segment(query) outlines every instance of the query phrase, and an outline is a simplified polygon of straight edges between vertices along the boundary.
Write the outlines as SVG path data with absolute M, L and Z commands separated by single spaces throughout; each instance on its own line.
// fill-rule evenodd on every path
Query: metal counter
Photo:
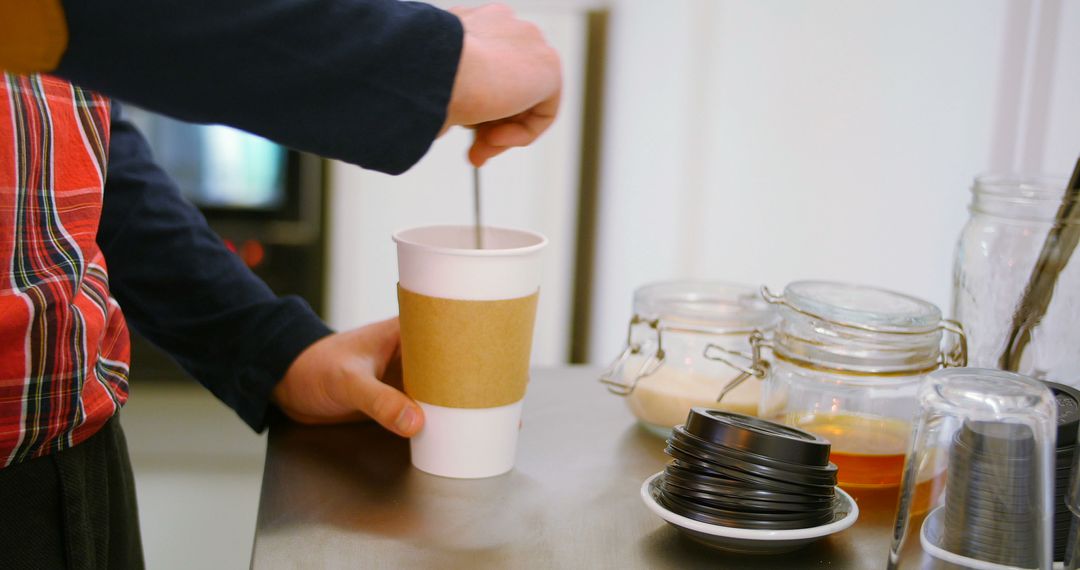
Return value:
M 710 550 L 690 541 L 645 508 L 638 494 L 643 480 L 666 465 L 662 440 L 638 427 L 621 398 L 611 395 L 596 381 L 597 369 L 575 367 L 535 371 L 527 395 L 516 469 L 505 476 L 479 480 L 452 480 L 429 475 L 411 468 L 407 442 L 371 424 L 311 428 L 283 422 L 271 427 L 252 561 L 252 568 L 515 568 L 651 568 L 839 568 L 864 569 L 885 567 L 890 540 L 895 496 L 860 497 L 861 519 L 850 529 L 795 552 L 777 556 L 749 557 Z

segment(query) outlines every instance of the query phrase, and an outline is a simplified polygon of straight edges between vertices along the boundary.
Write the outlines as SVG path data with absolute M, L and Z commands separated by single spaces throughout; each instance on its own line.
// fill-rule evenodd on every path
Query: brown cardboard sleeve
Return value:
M 483 408 L 507 405 L 522 400 L 528 380 L 529 364 L 538 293 L 519 298 L 487 301 L 473 301 L 430 297 L 407 290 L 398 284 L 404 386 L 406 393 L 415 400 L 444 407 L 465 408 Z

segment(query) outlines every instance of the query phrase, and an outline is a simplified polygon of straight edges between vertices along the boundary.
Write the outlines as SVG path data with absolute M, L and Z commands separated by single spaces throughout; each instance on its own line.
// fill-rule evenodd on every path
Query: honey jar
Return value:
M 846 488 L 896 487 L 900 483 L 916 404 L 917 387 L 928 373 L 945 366 L 963 366 L 966 362 L 966 340 L 958 323 L 943 319 L 940 309 L 927 301 L 885 289 L 824 281 L 802 281 L 789 284 L 780 296 L 763 289 L 763 298 L 778 309 L 780 319 L 772 340 L 758 342 L 772 350 L 768 366 L 757 366 L 765 380 L 758 415 L 815 433 L 832 442 L 832 461 L 838 466 L 839 485 Z

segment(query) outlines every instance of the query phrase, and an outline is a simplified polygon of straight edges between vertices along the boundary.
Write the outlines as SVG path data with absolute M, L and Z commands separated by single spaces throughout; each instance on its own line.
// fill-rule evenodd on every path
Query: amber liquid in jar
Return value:
M 839 485 L 844 488 L 873 488 L 898 487 L 901 481 L 911 428 L 910 424 L 896 419 L 857 414 L 836 414 L 822 415 L 817 414 L 810 416 L 805 416 L 792 423 L 799 427 L 828 439 L 832 445 L 830 459 L 838 468 L 837 474 Z

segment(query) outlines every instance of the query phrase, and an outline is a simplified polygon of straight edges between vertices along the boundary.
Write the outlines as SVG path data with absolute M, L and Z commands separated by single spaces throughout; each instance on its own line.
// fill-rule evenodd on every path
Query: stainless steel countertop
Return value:
M 311 428 L 283 422 L 271 427 L 252 562 L 252 568 L 592 568 L 840 568 L 863 569 L 885 567 L 894 511 L 894 497 L 860 497 L 861 517 L 854 527 L 796 552 L 777 556 L 749 557 L 710 550 L 686 539 L 647 509 L 638 495 L 641 482 L 667 464 L 663 441 L 639 428 L 620 397 L 611 395 L 596 381 L 597 369 L 572 367 L 535 370 L 526 400 L 516 469 L 507 475 L 483 480 L 452 480 L 429 475 L 411 468 L 407 442 L 371 424 Z

